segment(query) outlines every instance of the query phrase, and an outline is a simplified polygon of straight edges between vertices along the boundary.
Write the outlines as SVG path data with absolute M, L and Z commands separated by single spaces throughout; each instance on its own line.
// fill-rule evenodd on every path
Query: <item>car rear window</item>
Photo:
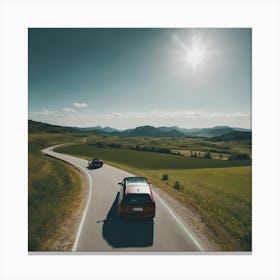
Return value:
M 127 194 L 124 198 L 124 203 L 131 204 L 142 204 L 151 203 L 152 201 L 149 194 Z
M 126 178 L 127 183 L 146 183 L 146 184 L 148 183 L 146 178 L 136 177 L 129 177 L 131 178 Z

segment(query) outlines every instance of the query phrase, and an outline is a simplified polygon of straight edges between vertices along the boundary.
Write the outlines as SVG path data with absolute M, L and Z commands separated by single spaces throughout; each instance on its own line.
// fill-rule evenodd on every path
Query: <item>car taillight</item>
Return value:
M 151 203 L 153 204 L 149 204 L 148 207 L 152 209 L 156 208 L 155 207 L 155 203 Z
M 125 204 L 124 204 L 122 201 L 121 206 L 122 211 L 127 212 L 131 209 L 130 208 L 129 205 Z
M 154 204 L 155 202 L 155 200 L 152 192 L 151 190 L 150 197 L 153 202 Z
M 146 205 L 145 204 L 144 211 L 146 213 L 150 213 L 148 214 L 155 213 L 155 203 L 151 203 Z

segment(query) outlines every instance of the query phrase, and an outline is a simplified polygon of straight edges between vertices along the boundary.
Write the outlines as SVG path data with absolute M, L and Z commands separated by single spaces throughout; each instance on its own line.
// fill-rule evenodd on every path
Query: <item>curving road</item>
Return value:
M 166 203 L 160 197 L 153 188 L 156 201 L 156 217 L 152 220 L 120 221 L 117 215 L 117 201 L 119 189 L 118 183 L 125 177 L 134 175 L 125 171 L 104 164 L 102 168 L 91 170 L 87 170 L 87 161 L 79 158 L 59 153 L 53 151 L 53 147 L 49 147 L 41 151 L 48 155 L 67 162 L 79 168 L 86 176 L 89 188 L 87 200 L 85 208 L 76 236 L 72 251 L 83 252 L 151 252 L 187 252 L 204 251 L 204 249 L 187 227 L 174 213 Z

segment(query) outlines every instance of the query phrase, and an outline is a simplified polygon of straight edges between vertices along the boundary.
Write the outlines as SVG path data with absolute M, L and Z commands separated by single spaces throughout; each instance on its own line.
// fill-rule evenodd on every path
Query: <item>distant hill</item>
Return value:
M 211 140 L 216 141 L 247 141 L 251 143 L 252 135 L 253 134 L 249 131 L 233 131 L 219 136 L 213 137 L 212 136 Z
M 247 129 L 239 128 L 234 128 L 227 126 L 218 126 L 211 128 L 194 128 L 190 129 L 180 128 L 176 126 L 168 127 L 155 127 L 147 125 L 134 128 L 128 129 L 122 131 L 109 127 L 103 127 L 99 126 L 82 128 L 78 127 L 67 127 L 48 124 L 31 120 L 28 120 L 28 128 L 29 132 L 49 132 L 64 133 L 68 132 L 73 133 L 81 132 L 79 133 L 95 134 L 107 136 L 134 137 L 159 137 L 168 138 L 175 137 L 173 138 L 192 137 L 205 137 L 213 139 L 215 141 L 221 141 L 240 140 L 249 139 L 251 134 L 251 130 Z
M 94 127 L 87 127 L 83 128 L 77 127 L 71 127 L 61 126 L 49 124 L 44 123 L 31 120 L 28 120 L 28 131 L 31 132 L 39 132 L 60 133 L 74 133 L 81 132 L 97 134 L 102 134 L 100 135 L 108 134 L 108 135 L 113 132 L 118 132 L 119 130 L 108 127 L 104 127 L 104 128 L 100 126 Z
M 233 128 L 226 126 L 215 126 L 217 127 L 209 128 L 203 128 L 197 131 L 191 133 L 191 136 L 202 137 L 207 137 L 209 138 L 222 135 L 227 133 L 235 131 Z
M 182 128 L 175 126 L 171 126 L 173 127 L 158 127 L 158 129 L 165 131 L 178 130 L 176 131 L 182 132 L 185 136 L 190 135 L 192 135 L 194 133 L 199 131 L 200 130 L 202 129 L 198 128 L 194 128 L 188 129 Z
M 76 132 L 78 131 L 74 128 L 61 126 L 48 124 L 31 120 L 28 120 L 28 131 L 31 132 L 41 132 L 60 133 L 71 133 Z
M 243 132 L 247 131 L 245 132 L 251 132 L 251 129 L 243 128 L 237 127 L 233 127 L 234 130 L 239 131 L 245 131 Z
M 222 135 L 226 133 L 234 131 L 240 129 L 240 130 L 243 128 L 237 128 L 235 129 L 228 126 L 218 126 L 211 128 L 192 128 L 190 129 L 180 128 L 176 126 L 172 126 L 174 127 L 160 127 L 158 128 L 165 131 L 176 130 L 182 132 L 185 136 L 196 137 L 212 137 Z M 248 130 L 244 129 L 244 130 L 249 131 L 251 130 Z
M 162 130 L 160 131 L 168 132 L 174 130 L 179 130 L 179 127 L 175 126 L 169 127 L 161 126 L 163 127 L 158 127 L 158 129 Z
M 119 134 L 120 136 L 131 137 L 183 137 L 185 136 L 184 133 L 174 129 L 166 130 L 161 129 L 150 126 L 142 126 L 140 127 L 136 127 L 135 129 L 129 130 L 124 131 Z
M 76 130 L 83 132 L 87 132 L 96 131 L 110 133 L 115 132 L 117 132 L 121 131 L 110 127 L 105 127 L 97 126 L 95 127 L 85 127 L 81 128 L 79 127 L 75 127 Z

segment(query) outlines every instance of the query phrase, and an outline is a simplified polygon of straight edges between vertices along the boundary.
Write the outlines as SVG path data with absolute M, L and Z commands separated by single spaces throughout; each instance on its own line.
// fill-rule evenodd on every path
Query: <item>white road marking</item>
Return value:
M 92 180 L 90 175 L 83 167 L 79 166 L 87 175 L 89 180 L 89 192 L 87 201 L 86 206 L 84 210 L 82 218 L 80 222 L 79 226 L 75 239 L 72 249 L 72 252 L 76 251 L 79 241 L 81 233 L 85 220 L 87 214 L 91 199 L 92 195 Z
M 199 243 L 191 233 L 186 227 L 183 223 L 169 207 L 163 200 L 156 192 L 154 189 L 153 192 L 155 195 L 161 202 L 169 212 L 179 224 L 183 229 L 189 237 L 194 243 L 200 251 L 204 251 L 202 247 Z

